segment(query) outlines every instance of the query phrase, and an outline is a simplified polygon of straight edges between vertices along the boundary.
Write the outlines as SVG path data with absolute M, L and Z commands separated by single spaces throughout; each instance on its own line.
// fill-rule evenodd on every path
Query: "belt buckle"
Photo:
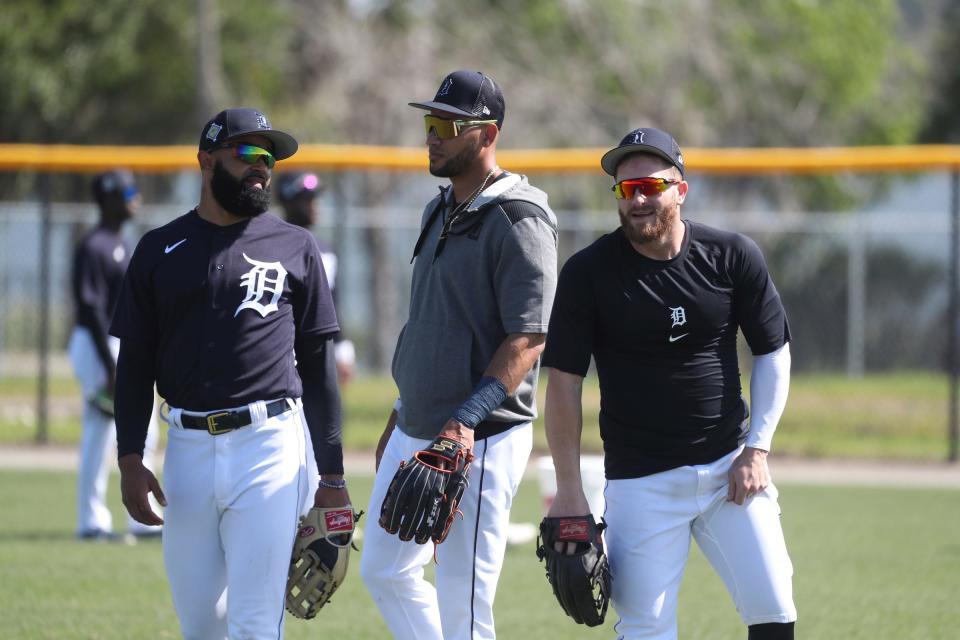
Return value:
M 219 435 L 233 430 L 233 427 L 218 428 L 217 423 L 217 418 L 221 418 L 230 414 L 229 410 L 216 413 L 206 415 L 207 426 L 207 430 L 210 435 Z

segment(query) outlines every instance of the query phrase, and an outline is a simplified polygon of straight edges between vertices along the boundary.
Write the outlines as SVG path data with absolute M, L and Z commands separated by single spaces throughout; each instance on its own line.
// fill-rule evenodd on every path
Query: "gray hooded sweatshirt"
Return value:
M 557 219 L 547 203 L 547 194 L 529 184 L 525 176 L 507 173 L 485 189 L 452 226 L 447 223 L 454 195 L 446 188 L 425 207 L 421 224 L 422 231 L 415 250 L 409 318 L 401 332 L 393 358 L 392 372 L 400 393 L 399 428 L 410 437 L 433 439 L 475 388 L 500 345 L 511 333 L 546 333 L 557 280 Z M 485 438 L 537 417 L 535 392 L 540 368 L 537 362 L 518 387 L 475 431 L 475 438 Z M 440 241 L 441 231 L 449 226 L 445 241 Z

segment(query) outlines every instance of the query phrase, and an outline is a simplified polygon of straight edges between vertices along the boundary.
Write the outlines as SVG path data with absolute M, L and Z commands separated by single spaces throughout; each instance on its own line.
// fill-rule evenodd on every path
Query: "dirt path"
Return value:
M 770 463 L 772 475 L 777 482 L 788 484 L 839 484 L 864 486 L 919 487 L 960 489 L 960 465 L 950 465 L 943 463 L 914 463 L 879 461 L 816 460 L 797 458 L 778 458 L 773 456 Z M 77 463 L 77 453 L 75 448 L 58 446 L 0 446 L 0 470 L 74 470 Z M 355 452 L 346 454 L 345 463 L 347 473 L 372 474 L 374 466 L 372 453 Z M 535 463 L 532 459 L 528 477 L 536 476 Z

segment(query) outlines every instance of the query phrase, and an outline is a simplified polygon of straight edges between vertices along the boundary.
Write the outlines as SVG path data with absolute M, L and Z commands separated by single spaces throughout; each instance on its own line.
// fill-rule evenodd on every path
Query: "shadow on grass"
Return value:
M 111 544 L 105 541 L 89 540 L 79 540 L 76 536 L 73 531 L 54 531 L 50 530 L 38 531 L 8 531 L 0 530 L 0 543 L 11 542 L 23 542 L 27 543 L 40 542 L 65 542 L 74 541 L 78 544 L 92 545 L 93 544 Z

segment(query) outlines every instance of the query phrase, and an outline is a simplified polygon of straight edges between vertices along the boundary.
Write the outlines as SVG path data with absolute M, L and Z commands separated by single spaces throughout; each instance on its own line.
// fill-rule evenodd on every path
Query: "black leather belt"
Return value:
M 213 412 L 200 415 L 190 415 L 182 413 L 180 419 L 182 426 L 187 429 L 202 430 L 206 431 L 212 435 L 218 435 L 250 425 L 252 421 L 249 408 L 244 408 L 227 411 Z M 270 401 L 266 405 L 267 417 L 274 417 L 287 411 L 290 407 L 286 399 Z

